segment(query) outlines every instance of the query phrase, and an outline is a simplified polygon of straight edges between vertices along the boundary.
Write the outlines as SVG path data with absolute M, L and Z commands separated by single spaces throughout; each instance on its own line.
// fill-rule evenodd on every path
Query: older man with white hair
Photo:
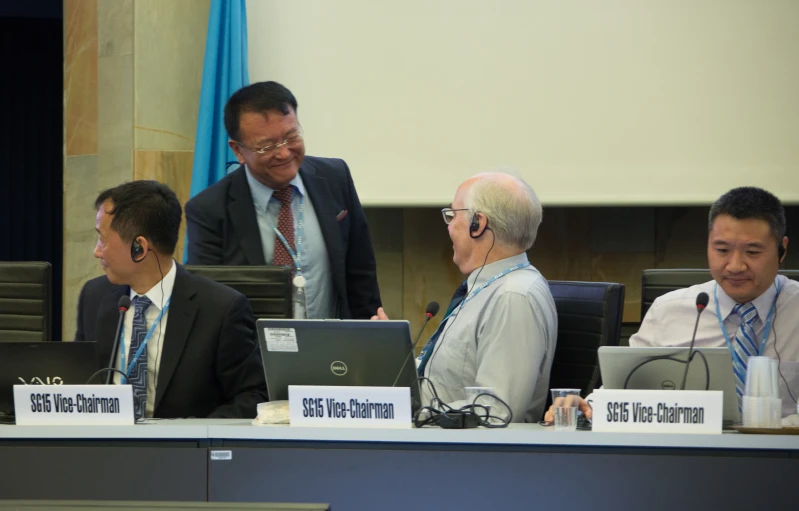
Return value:
M 421 353 L 418 360 L 419 374 L 428 378 L 434 385 L 440 400 L 456 408 L 467 403 L 465 387 L 492 387 L 496 395 L 508 404 L 513 414 L 513 422 L 537 422 L 543 414 L 556 342 L 557 318 L 554 301 L 545 278 L 529 262 L 526 252 L 534 243 L 542 217 L 542 207 L 532 188 L 522 180 L 505 173 L 484 173 L 470 178 L 459 187 L 451 206 L 442 210 L 454 251 L 453 260 L 463 274 L 467 275 L 467 290 L 464 299 L 450 311 Z M 422 385 L 422 404 L 428 405 L 433 397 L 430 385 Z M 387 319 L 381 308 L 377 317 Z

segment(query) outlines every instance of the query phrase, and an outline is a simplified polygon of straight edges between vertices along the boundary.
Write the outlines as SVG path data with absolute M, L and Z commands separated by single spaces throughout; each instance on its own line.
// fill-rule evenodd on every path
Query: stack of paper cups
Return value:
M 781 402 L 779 395 L 777 361 L 764 357 L 749 357 L 747 364 L 746 387 L 742 402 L 742 415 L 743 425 L 747 427 L 776 428 L 781 427 Z

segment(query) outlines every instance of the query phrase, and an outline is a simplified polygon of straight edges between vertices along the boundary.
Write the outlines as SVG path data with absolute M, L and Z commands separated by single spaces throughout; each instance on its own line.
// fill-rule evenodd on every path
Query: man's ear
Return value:
M 778 250 L 779 263 L 782 263 L 787 255 L 787 249 L 789 240 L 787 236 L 783 237 L 783 238 Z
M 229 139 L 228 144 L 231 149 L 234 153 L 238 161 L 241 165 L 244 165 L 245 163 L 243 156 L 241 153 L 240 146 L 234 141 Z

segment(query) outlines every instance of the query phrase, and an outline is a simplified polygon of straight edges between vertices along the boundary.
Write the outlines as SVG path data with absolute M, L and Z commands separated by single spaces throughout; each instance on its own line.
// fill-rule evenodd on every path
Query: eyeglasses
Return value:
M 281 147 L 286 146 L 292 149 L 298 147 L 301 143 L 303 139 L 302 136 L 302 131 L 299 127 L 296 133 L 287 137 L 281 142 L 273 144 L 260 148 L 250 147 L 238 141 L 234 141 L 239 145 L 261 156 L 265 156 L 270 157 L 277 153 Z
M 460 209 L 444 208 L 441 211 L 445 224 L 449 225 L 454 218 L 456 212 L 461 211 L 468 211 L 467 208 Z

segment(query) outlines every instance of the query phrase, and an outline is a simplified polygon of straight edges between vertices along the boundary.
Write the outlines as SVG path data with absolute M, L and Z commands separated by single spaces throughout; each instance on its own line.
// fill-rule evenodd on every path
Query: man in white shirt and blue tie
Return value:
M 749 356 L 766 356 L 780 361 L 780 392 L 783 402 L 783 416 L 797 413 L 796 399 L 799 390 L 799 283 L 778 274 L 779 264 L 786 258 L 788 242 L 784 209 L 778 198 L 766 191 L 755 187 L 742 187 L 731 190 L 720 197 L 711 207 L 709 215 L 707 257 L 713 281 L 668 293 L 656 299 L 644 318 L 640 330 L 630 338 L 630 347 L 689 347 L 696 314 L 695 300 L 698 293 L 705 292 L 710 298 L 706 313 L 699 318 L 695 347 L 728 347 L 734 359 L 736 386 L 740 396 L 745 382 L 745 365 Z M 590 417 L 590 408 L 583 401 L 580 408 Z M 545 420 L 551 420 L 549 411 Z

